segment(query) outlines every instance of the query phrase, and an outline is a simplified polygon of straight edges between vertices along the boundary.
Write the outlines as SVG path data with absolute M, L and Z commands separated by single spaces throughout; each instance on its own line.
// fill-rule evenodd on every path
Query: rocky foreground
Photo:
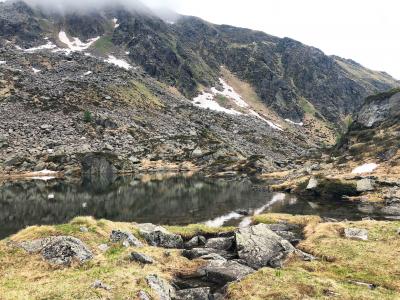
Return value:
M 398 249 L 400 245 L 399 229 L 400 222 L 381 222 L 368 220 L 357 222 L 326 222 L 315 216 L 298 216 L 269 214 L 254 217 L 254 225 L 244 228 L 209 228 L 202 225 L 192 225 L 184 227 L 163 227 L 150 224 L 120 223 L 81 217 L 74 219 L 68 224 L 52 226 L 30 227 L 7 239 L 0 242 L 0 294 L 3 299 L 190 299 L 392 299 L 400 297 L 399 260 Z

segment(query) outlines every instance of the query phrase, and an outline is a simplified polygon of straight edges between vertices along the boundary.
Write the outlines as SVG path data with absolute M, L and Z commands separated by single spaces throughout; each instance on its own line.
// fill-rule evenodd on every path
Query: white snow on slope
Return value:
M 243 113 L 233 109 L 229 109 L 222 107 L 219 103 L 214 100 L 216 95 L 222 95 L 227 98 L 232 100 L 237 106 L 241 108 L 248 109 L 248 115 L 254 116 L 259 119 L 267 123 L 271 127 L 278 130 L 282 131 L 283 129 L 278 125 L 264 118 L 256 112 L 250 108 L 249 104 L 230 86 L 221 78 L 219 79 L 223 89 L 222 91 L 217 90 L 215 87 L 211 88 L 211 92 L 204 92 L 195 98 L 193 100 L 195 106 L 205 109 L 209 109 L 214 111 L 221 112 L 233 115 L 243 115 Z
M 53 43 L 49 41 L 46 44 L 36 47 L 25 49 L 23 51 L 28 53 L 32 53 L 41 50 L 49 50 L 57 48 L 57 46 Z M 20 50 L 22 50 L 19 46 L 17 49 Z
M 209 109 L 214 111 L 221 112 L 233 115 L 241 115 L 241 113 L 233 109 L 227 109 L 218 104 L 214 99 L 215 94 L 204 92 L 192 100 L 194 101 L 195 106 L 205 109 Z
M 116 65 L 117 66 L 123 68 L 127 70 L 131 69 L 132 67 L 129 63 L 124 60 L 120 59 L 118 59 L 115 57 L 111 55 L 109 55 L 107 60 L 105 60 L 105 62 Z
M 114 24 L 114 28 L 118 28 L 120 25 L 119 23 L 118 25 L 118 20 L 119 19 L 115 18 L 112 20 Z
M 229 98 L 233 100 L 237 106 L 238 105 L 240 107 L 247 107 L 249 106 L 242 98 L 239 94 L 235 92 L 233 88 L 226 83 L 221 77 L 219 80 L 223 88 L 223 91 L 219 91 L 215 88 L 213 88 L 211 89 L 214 95 L 219 94 Z
M 78 51 L 82 51 L 88 49 L 93 43 L 97 41 L 100 37 L 93 38 L 86 41 L 88 42 L 84 43 L 80 39 L 75 37 L 72 41 L 68 38 L 67 34 L 63 31 L 59 31 L 59 40 L 63 43 L 68 46 L 69 50 L 69 52 Z
M 367 163 L 353 169 L 352 174 L 360 174 L 373 172 L 378 166 L 377 164 L 373 163 Z
M 250 110 L 250 114 L 265 122 L 271 127 L 278 130 L 283 131 L 283 130 L 279 125 L 272 122 L 264 118 L 256 112 L 254 110 Z
M 6 61 L 0 61 L 0 65 L 6 64 Z
M 84 73 L 83 76 L 86 76 L 92 74 L 92 71 L 88 71 Z
M 289 119 L 285 119 L 285 121 L 291 124 L 300 126 L 304 126 L 304 123 L 302 122 L 295 122 Z
M 35 74 L 40 72 L 42 71 L 33 67 L 32 68 L 32 69 Z

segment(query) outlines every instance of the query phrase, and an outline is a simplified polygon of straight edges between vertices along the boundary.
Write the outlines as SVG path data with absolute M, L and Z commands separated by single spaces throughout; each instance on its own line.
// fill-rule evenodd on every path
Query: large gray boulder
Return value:
M 247 265 L 255 269 L 259 269 L 267 266 L 278 267 L 288 254 L 295 252 L 295 248 L 286 240 L 282 238 L 271 230 L 266 224 L 257 224 L 259 225 L 243 228 L 238 230 L 235 235 L 236 238 L 237 250 L 239 258 L 246 262 Z
M 160 300 L 170 300 L 175 298 L 175 289 L 165 280 L 161 278 L 157 275 L 147 275 L 146 280 L 151 289 L 155 292 Z
M 187 250 L 183 250 L 182 255 L 187 258 L 190 259 L 203 258 L 204 256 L 217 255 L 222 257 L 226 259 L 231 259 L 235 257 L 235 254 L 227 251 L 226 250 L 222 250 L 211 248 L 192 248 L 194 249 Z
M 235 261 L 231 261 L 213 260 L 208 263 L 207 265 L 199 269 L 198 271 L 205 276 L 206 281 L 207 281 L 221 285 L 225 285 L 226 283 L 235 281 L 240 280 L 246 276 L 255 272 L 255 270 L 249 267 L 239 263 Z
M 208 239 L 205 245 L 206 248 L 211 248 L 221 250 L 228 250 L 231 248 L 232 248 L 234 241 L 234 237 L 221 237 L 217 238 L 212 238 Z
M 40 252 L 45 260 L 52 264 L 59 265 L 64 265 L 68 266 L 74 261 L 80 263 L 85 263 L 93 258 L 93 254 L 85 244 L 80 240 L 76 238 L 69 236 L 58 236 L 24 242 L 20 244 L 20 247 L 24 249 L 30 253 L 38 253 Z
M 179 235 L 171 233 L 163 227 L 148 223 L 146 224 L 139 224 L 138 226 L 140 235 L 152 246 L 168 248 L 182 248 L 184 243 L 182 237 Z

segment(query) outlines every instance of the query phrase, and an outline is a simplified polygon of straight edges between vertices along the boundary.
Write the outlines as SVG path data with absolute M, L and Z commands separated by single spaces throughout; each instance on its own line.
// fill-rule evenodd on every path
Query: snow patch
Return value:
M 200 108 L 205 109 L 209 109 L 214 111 L 221 112 L 233 115 L 241 115 L 241 113 L 233 109 L 227 109 L 218 104 L 217 102 L 213 100 L 214 98 L 214 94 L 205 92 L 203 92 L 203 93 L 193 99 L 194 103 L 194 105 Z
M 0 61 L 0 65 L 2 65 L 6 64 L 6 61 Z
M 295 122 L 289 119 L 285 119 L 285 121 L 291 124 L 300 126 L 304 126 L 304 123 L 302 122 Z
M 277 124 L 274 123 L 264 118 L 256 112 L 254 110 L 250 110 L 250 114 L 265 122 L 271 127 L 278 130 L 283 131 L 282 127 Z
M 42 50 L 49 50 L 57 48 L 57 46 L 53 43 L 50 41 L 45 44 L 37 47 L 36 47 L 25 49 L 24 50 L 20 47 L 16 46 L 17 49 L 19 50 L 23 50 L 24 52 L 31 53 Z
M 126 51 L 125 54 L 128 55 L 131 53 L 128 51 Z
M 48 197 L 49 201 L 50 200 L 55 198 L 55 195 L 53 194 L 49 194 Z
M 237 105 L 244 108 L 249 106 L 242 98 L 238 93 L 234 91 L 234 89 L 230 86 L 221 78 L 219 80 L 223 88 L 223 91 L 219 91 L 215 88 L 213 88 L 211 89 L 214 95 L 220 94 L 233 100 L 235 103 Z
M 88 71 L 84 73 L 83 76 L 86 76 L 92 74 L 92 71 Z
M 33 72 L 36 74 L 40 72 L 42 71 L 33 67 L 32 68 Z
M 378 166 L 376 163 L 369 163 L 356 167 L 354 170 L 353 168 L 352 174 L 360 174 L 373 172 Z
M 86 43 L 82 42 L 79 38 L 74 37 L 72 41 L 68 38 L 67 34 L 63 31 L 60 31 L 58 36 L 60 41 L 64 44 L 68 46 L 69 50 L 65 50 L 68 52 L 81 51 L 83 51 L 87 49 L 95 42 L 100 38 L 99 36 L 88 40 L 87 41 Z
M 114 24 L 114 28 L 118 28 L 120 25 L 119 23 L 118 25 L 118 20 L 119 19 L 115 18 L 112 20 Z
M 111 55 L 109 55 L 107 60 L 105 60 L 105 62 L 116 65 L 117 66 L 123 68 L 127 70 L 131 69 L 132 67 L 129 63 L 122 59 L 118 59 L 115 57 Z

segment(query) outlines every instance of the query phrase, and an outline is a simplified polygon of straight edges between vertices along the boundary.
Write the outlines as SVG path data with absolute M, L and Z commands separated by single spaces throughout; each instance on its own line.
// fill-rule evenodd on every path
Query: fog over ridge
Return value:
M 164 10 L 166 9 L 174 11 L 175 4 L 173 0 L 112 0 L 114 1 L 106 0 L 22 0 L 24 2 L 34 8 L 38 8 L 46 10 L 64 13 L 82 11 L 87 11 L 104 8 L 116 6 L 121 6 L 127 9 L 138 10 L 145 12 L 149 12 L 152 10 Z M 16 2 L 21 1 L 19 0 L 0 0 L 0 2 Z

